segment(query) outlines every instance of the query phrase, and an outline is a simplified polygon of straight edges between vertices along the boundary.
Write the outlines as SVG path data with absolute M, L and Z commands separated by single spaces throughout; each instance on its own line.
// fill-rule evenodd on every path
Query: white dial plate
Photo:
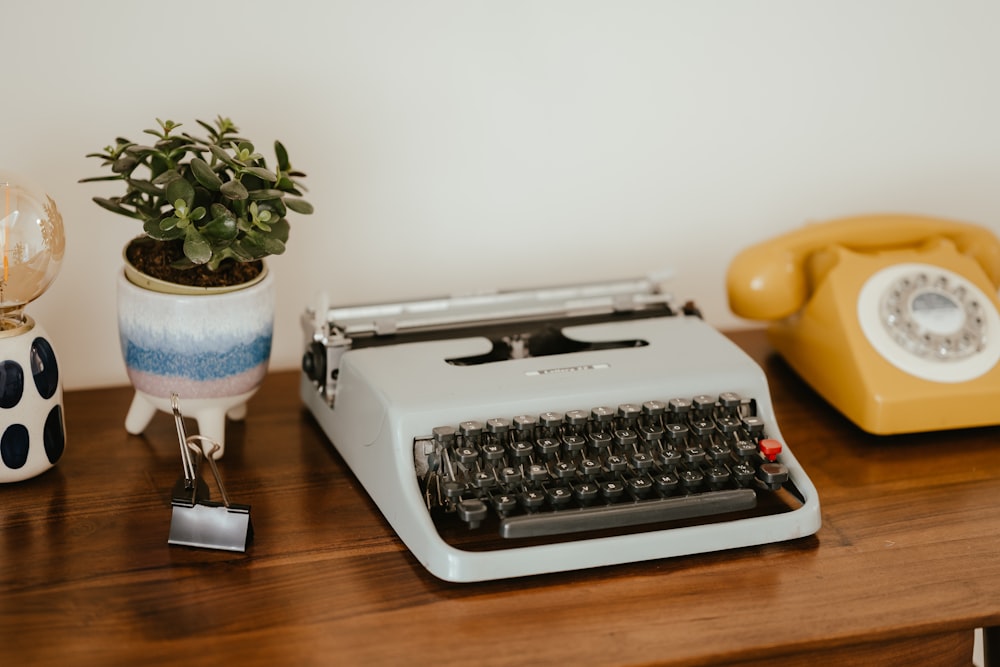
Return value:
M 976 286 L 960 275 L 938 266 L 916 263 L 893 265 L 872 275 L 862 287 L 858 300 L 858 315 L 862 330 L 873 347 L 894 366 L 914 376 L 937 382 L 964 382 L 983 375 L 1000 362 L 1000 317 L 991 299 Z

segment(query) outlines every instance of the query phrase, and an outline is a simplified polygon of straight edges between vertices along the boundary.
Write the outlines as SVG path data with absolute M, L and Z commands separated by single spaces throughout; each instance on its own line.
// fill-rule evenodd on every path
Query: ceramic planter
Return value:
M 168 294 L 137 285 L 123 273 L 118 278 L 118 319 L 121 348 L 129 378 L 136 392 L 125 421 L 126 430 L 133 434 L 142 433 L 158 410 L 172 414 L 171 395 L 178 395 L 183 414 L 196 419 L 200 435 L 216 440 L 221 446 L 215 457 L 221 457 L 224 451 L 226 418 L 241 419 L 246 415 L 246 402 L 256 391 L 266 374 L 271 350 L 274 313 L 274 279 L 266 269 L 263 277 L 248 286 L 228 291 L 200 288 L 186 294 Z

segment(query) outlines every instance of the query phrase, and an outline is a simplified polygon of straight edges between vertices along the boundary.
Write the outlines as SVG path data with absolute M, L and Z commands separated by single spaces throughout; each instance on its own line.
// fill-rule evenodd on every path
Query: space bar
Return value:
M 756 493 L 752 488 L 708 492 L 699 494 L 594 507 L 543 512 L 507 517 L 500 521 L 499 531 L 502 538 L 521 538 L 554 535 L 700 517 L 756 507 Z

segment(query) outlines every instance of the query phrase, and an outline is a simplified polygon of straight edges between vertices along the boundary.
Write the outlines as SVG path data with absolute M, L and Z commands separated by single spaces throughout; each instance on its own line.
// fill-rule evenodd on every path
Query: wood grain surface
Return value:
M 256 537 L 246 554 L 169 546 L 170 490 L 181 471 L 173 418 L 160 413 L 143 436 L 129 436 L 122 425 L 132 393 L 127 387 L 66 393 L 67 448 L 57 467 L 32 480 L 0 487 L 0 665 L 402 664 L 435 665 L 581 664 L 746 665 L 843 664 L 971 664 L 973 628 L 1000 622 L 1000 428 L 882 438 L 863 434 L 816 397 L 770 350 L 761 331 L 731 333 L 767 370 L 782 434 L 819 490 L 824 524 L 817 535 L 790 542 L 694 556 L 479 584 L 447 584 L 428 575 L 402 546 L 299 400 L 297 372 L 272 373 L 252 401 L 246 422 L 230 424 L 221 471 L 232 500 L 250 504 Z

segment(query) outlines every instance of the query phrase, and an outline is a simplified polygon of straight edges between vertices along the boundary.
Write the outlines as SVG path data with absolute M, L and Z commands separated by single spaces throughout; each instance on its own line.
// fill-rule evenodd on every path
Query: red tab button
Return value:
M 775 439 L 770 438 L 766 438 L 759 441 L 758 446 L 760 452 L 770 461 L 775 461 L 782 448 L 781 443 Z

